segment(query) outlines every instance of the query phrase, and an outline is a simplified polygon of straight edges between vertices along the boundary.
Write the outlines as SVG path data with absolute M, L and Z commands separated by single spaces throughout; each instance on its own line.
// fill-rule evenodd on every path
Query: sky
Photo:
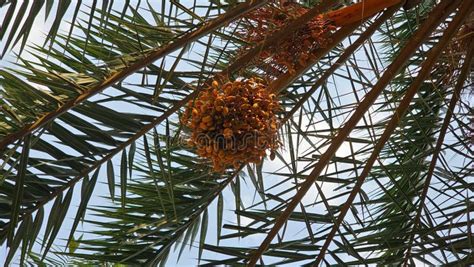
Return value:
M 45 14 L 41 14 L 35 21 L 29 40 L 29 45 L 43 43 L 45 35 L 51 24 L 53 15 L 46 19 Z M 340 104 L 353 102 L 351 86 L 346 79 L 333 78 L 328 84 L 329 90 L 338 90 Z M 109 195 L 106 181 L 105 168 L 102 168 L 102 172 L 89 205 L 101 205 L 105 200 L 101 197 Z M 197 250 L 194 245 L 177 263 L 177 252 L 173 253 L 168 266 L 188 266 L 196 264 Z M 246 206 L 259 200 L 249 178 L 242 177 L 242 199 Z M 231 189 L 227 188 L 222 194 L 229 197 L 224 198 L 226 209 L 224 223 L 236 223 L 236 218 L 232 211 L 234 204 Z M 303 116 L 300 127 L 315 132 L 321 129 L 328 129 L 329 125 L 321 119 L 316 123 L 309 121 L 308 116 Z M 60 238 L 65 238 L 69 234 L 70 226 L 75 215 L 75 209 L 69 209 L 65 222 L 62 228 L 57 241 L 60 245 Z M 295 141 L 298 136 L 294 135 L 293 145 L 298 148 L 298 157 L 307 153 L 314 154 L 307 140 Z M 213 244 L 216 240 L 215 212 L 210 212 L 209 225 L 207 241 Z M 275 172 L 285 168 L 283 161 L 264 161 L 264 172 Z M 12 49 L 0 62 L 0 68 L 10 67 L 15 69 L 14 62 L 15 58 L 14 54 L 19 49 Z M 303 204 L 310 204 L 320 200 L 314 186 L 303 199 Z M 327 197 L 334 196 L 338 193 L 334 184 L 326 183 L 320 183 L 323 191 Z M 263 236 L 256 235 L 241 241 L 243 246 L 257 245 Z M 338 151 L 336 156 L 343 157 L 351 154 L 350 144 L 346 142 Z M 264 183 L 267 188 L 279 182 L 279 178 L 274 175 L 267 175 Z M 282 157 L 287 161 L 291 161 L 290 153 L 287 142 L 281 152 Z M 304 235 L 305 227 L 301 226 L 288 230 L 296 235 Z M 198 54 L 204 52 L 196 45 L 188 56 L 192 58 L 193 53 Z M 73 199 L 73 206 L 77 206 L 80 202 L 80 195 L 76 192 Z M 303 169 L 309 163 L 300 160 L 297 164 L 298 170 Z M 325 172 L 331 173 L 336 171 L 335 164 L 330 164 Z M 21 56 L 27 59 L 36 60 L 26 50 Z M 337 198 L 331 201 L 332 205 L 341 204 L 345 199 Z M 369 72 L 365 72 L 370 82 L 375 81 L 375 75 Z M 68 30 L 68 23 L 61 23 L 60 33 Z M 79 231 L 91 231 L 91 228 L 84 228 L 80 225 L 75 237 L 79 237 Z M 6 249 L 4 245 L 0 250 L 0 259 L 5 258 Z M 71 9 L 64 18 L 68 21 L 73 17 Z M 193 1 L 179 1 L 186 6 L 191 6 Z M 380 119 L 388 114 L 378 113 L 374 119 Z M 251 221 L 243 216 L 241 221 L 244 225 Z M 120 157 L 115 157 L 113 161 L 115 165 L 119 165 Z M 215 211 L 217 206 L 215 202 L 208 210 Z M 0 8 L 0 17 L 5 16 L 5 10 Z M 365 91 L 370 84 L 357 88 Z M 92 0 L 83 1 L 83 5 L 91 4 Z M 336 126 L 343 123 L 344 119 L 335 122 Z M 362 58 L 364 54 L 360 52 L 355 55 Z M 122 5 L 124 1 L 116 1 L 118 6 Z M 283 183 L 280 188 L 292 185 Z M 46 206 L 46 210 L 51 209 L 51 203 Z M 349 178 L 353 178 L 355 174 L 348 174 Z M 179 68 L 187 68 L 188 66 L 179 65 Z M 84 13 L 80 13 L 83 18 L 87 18 Z M 146 4 L 143 0 L 142 4 L 143 8 Z M 172 60 L 168 60 L 168 64 L 172 64 Z M 313 141 L 320 141 L 316 137 Z M 79 184 L 76 191 L 80 191 Z M 346 119 L 347 116 L 340 116 Z M 371 188 L 366 188 L 369 192 Z M 213 256 L 212 252 L 208 256 Z

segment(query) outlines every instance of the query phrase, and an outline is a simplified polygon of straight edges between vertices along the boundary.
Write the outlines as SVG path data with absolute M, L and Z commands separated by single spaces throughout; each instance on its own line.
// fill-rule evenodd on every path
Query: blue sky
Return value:
M 352 104 L 356 103 L 351 85 L 346 79 L 335 76 L 328 81 L 327 89 L 335 95 L 334 101 L 339 105 Z M 364 51 L 359 51 L 353 60 L 357 60 L 367 78 L 367 84 L 357 84 L 355 89 L 359 97 L 363 97 L 364 91 L 369 89 L 376 81 L 376 74 L 368 70 L 368 64 Z M 51 18 L 45 21 L 44 12 L 36 20 L 29 39 L 29 44 L 43 44 L 45 33 L 51 24 Z M 106 181 L 105 168 L 103 168 L 100 177 L 89 205 L 111 204 L 102 197 L 109 195 Z M 255 189 L 248 177 L 241 177 L 242 191 L 242 199 L 246 206 L 258 201 L 259 196 L 255 193 Z M 328 136 L 330 127 L 322 118 L 320 114 L 315 114 L 317 123 L 310 121 L 307 116 L 303 116 L 299 126 L 303 130 L 315 132 L 322 129 L 328 129 Z M 296 153 L 297 157 L 317 155 L 325 151 L 313 151 L 312 147 L 307 140 L 299 139 L 298 135 L 294 134 L 293 146 L 297 148 Z M 193 245 L 190 250 L 185 252 L 178 264 L 176 259 L 178 248 L 169 261 L 169 265 L 182 266 L 196 265 L 197 250 Z M 233 192 L 228 188 L 224 191 L 226 212 L 224 218 L 224 223 L 236 223 L 236 217 L 233 212 L 234 204 Z M 216 202 L 210 208 L 209 228 L 206 240 L 211 243 L 215 243 L 217 235 L 215 221 Z M 264 162 L 264 172 L 290 172 L 282 160 Z M 76 209 L 72 208 L 68 213 L 64 224 L 57 240 L 57 244 L 62 244 L 61 238 L 67 238 Z M 14 67 L 15 53 L 18 49 L 13 49 L 0 63 L 0 68 Z M 326 197 L 334 196 L 339 192 L 335 192 L 336 185 L 328 183 L 319 183 Z M 316 189 L 312 188 L 302 201 L 306 204 L 310 204 L 320 200 Z M 274 175 L 265 175 L 265 187 L 269 188 L 281 181 L 281 177 Z M 263 236 L 256 235 L 250 238 L 239 241 L 242 246 L 250 246 L 258 244 Z M 191 59 L 198 59 L 203 52 L 202 47 L 196 44 L 186 56 Z M 284 161 L 291 162 L 291 157 L 287 138 L 284 145 L 280 152 Z M 335 155 L 342 158 L 351 154 L 351 146 L 346 142 Z M 296 225 L 288 231 L 296 236 L 305 236 L 305 225 Z M 391 114 L 384 112 L 377 112 L 373 109 L 370 115 L 373 120 L 380 120 Z M 351 112 L 347 114 L 339 116 L 333 120 L 334 127 L 340 126 Z M 72 206 L 76 207 L 80 202 L 80 185 L 78 183 Z M 296 164 L 298 171 L 309 165 L 308 161 L 299 160 Z M 88 232 L 92 230 L 88 224 L 78 226 L 77 238 L 80 231 Z M 357 174 L 351 173 L 336 175 L 342 179 L 354 178 Z M 355 76 L 355 70 L 342 68 L 337 73 L 345 75 L 349 72 Z M 345 197 L 333 199 L 332 205 L 344 203 Z M 336 165 L 330 164 L 325 172 L 332 173 L 336 171 Z M 358 132 L 351 135 L 351 137 L 367 137 L 367 133 Z M 326 140 L 315 136 L 309 141 L 317 143 Z M 194 67 L 179 63 L 178 69 L 191 69 Z M 21 55 L 26 59 L 35 60 L 27 51 Z M 369 184 L 364 188 L 369 193 L 377 186 Z M 0 251 L 0 259 L 5 258 L 6 248 L 2 247 Z M 194 2 L 190 0 L 180 2 L 186 6 L 191 6 Z M 68 23 L 64 22 L 60 31 L 68 31 Z M 173 63 L 173 59 L 169 56 L 165 64 L 169 67 Z M 292 186 L 292 183 L 283 183 L 278 189 Z M 72 9 L 65 17 L 66 21 L 71 19 Z M 120 156 L 113 159 L 115 165 L 119 165 Z M 244 225 L 251 221 L 243 216 L 242 221 Z M 84 5 L 92 4 L 92 0 L 83 1 Z M 314 210 L 323 209 L 322 205 L 314 207 Z M 121 6 L 124 1 L 116 1 L 117 6 Z M 0 17 L 4 16 L 5 10 L 0 10 Z M 146 2 L 142 1 L 142 6 L 146 7 Z M 204 256 L 214 256 L 210 252 Z M 307 105 L 310 110 L 315 106 Z M 456 159 L 456 163 L 463 164 L 462 162 Z M 363 147 L 355 147 L 356 151 Z M 45 209 L 50 209 L 51 203 Z M 86 17 L 82 12 L 80 16 Z M 363 121 L 358 125 L 363 126 Z M 220 243 L 226 245 L 225 241 Z

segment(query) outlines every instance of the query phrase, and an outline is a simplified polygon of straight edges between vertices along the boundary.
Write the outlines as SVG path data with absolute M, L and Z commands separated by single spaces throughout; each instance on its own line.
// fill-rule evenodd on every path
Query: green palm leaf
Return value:
M 331 32 L 326 45 L 310 51 L 311 57 L 290 71 L 271 76 L 266 66 L 255 59 L 263 52 L 273 50 L 315 16 L 332 9 L 340 9 L 357 1 L 287 1 L 304 6 L 308 12 L 274 31 L 258 43 L 249 42 L 241 32 L 245 28 L 261 26 L 249 19 L 259 7 L 283 8 L 286 1 L 27 1 L 21 2 L 0 0 L 0 35 L 2 55 L 15 61 L 0 68 L 0 244 L 9 248 L 4 263 L 47 265 L 65 264 L 190 265 L 347 265 L 415 265 L 423 263 L 441 265 L 467 265 L 472 262 L 472 236 L 471 231 L 472 187 L 471 108 L 468 88 L 472 79 L 472 6 L 469 0 L 364 1 L 363 10 L 376 15 L 352 14 L 355 23 L 342 26 Z M 185 142 L 190 133 L 178 121 L 185 105 L 214 79 L 235 79 L 254 76 L 268 77 L 269 89 L 278 94 L 281 106 L 279 136 L 282 146 L 273 160 L 265 159 L 260 165 L 249 164 L 218 173 Z M 33 40 L 32 33 L 43 18 L 47 19 L 44 40 Z M 371 13 L 373 5 L 385 4 L 386 9 Z

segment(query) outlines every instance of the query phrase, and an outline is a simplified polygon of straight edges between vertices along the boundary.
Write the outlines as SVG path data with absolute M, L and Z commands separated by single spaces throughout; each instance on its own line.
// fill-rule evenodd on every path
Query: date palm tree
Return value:
M 474 4 L 473 0 L 248 1 L 28 1 L 0 0 L 0 35 L 2 56 L 0 77 L 0 242 L 6 249 L 5 264 L 86 264 L 172 265 L 183 261 L 190 265 L 370 265 L 468 265 L 474 263 L 471 209 L 473 205 L 472 100 L 472 62 L 474 50 Z M 180 122 L 181 113 L 214 81 L 231 80 L 264 76 L 280 102 L 278 135 L 280 146 L 276 153 L 257 163 L 242 163 L 219 172 L 184 141 L 190 135 L 188 127 Z M 325 42 L 305 52 L 298 36 L 314 18 L 323 18 L 330 24 L 324 24 Z M 284 13 L 292 18 L 276 28 L 260 28 L 261 10 L 283 11 L 290 3 L 305 11 L 301 14 Z M 293 68 L 271 69 L 276 63 L 259 60 L 264 53 L 271 59 L 277 53 L 284 53 L 289 61 L 300 61 Z M 42 19 L 48 27 L 40 41 L 34 32 Z M 252 28 L 264 37 L 257 41 L 245 35 Z M 305 55 L 304 60 L 285 50 L 290 46 Z

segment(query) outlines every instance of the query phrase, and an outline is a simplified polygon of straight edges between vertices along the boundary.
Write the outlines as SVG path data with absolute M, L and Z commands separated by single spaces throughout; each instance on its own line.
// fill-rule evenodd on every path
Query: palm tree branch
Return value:
M 160 116 L 155 118 L 152 123 L 146 125 L 142 128 L 130 138 L 116 147 L 112 151 L 90 166 L 78 175 L 69 181 L 64 185 L 55 189 L 55 191 L 45 198 L 38 201 L 34 208 L 25 210 L 25 215 L 31 214 L 43 206 L 63 192 L 72 187 L 77 183 L 84 177 L 90 173 L 96 170 L 105 163 L 116 155 L 121 152 L 127 147 L 154 128 L 154 127 L 162 122 L 172 114 L 174 113 L 187 103 L 194 98 L 199 91 L 195 90 L 184 98 L 178 101 L 177 103 L 167 110 Z M 5 229 L 10 228 L 10 223 L 5 225 Z
M 178 232 L 176 236 L 165 245 L 165 247 L 161 248 L 159 253 L 153 260 L 161 258 L 163 252 L 164 252 L 173 244 L 174 240 L 176 241 L 179 237 L 187 228 L 185 227 L 179 228 L 182 230 L 178 230 Z M 186 225 L 191 225 L 194 220 L 198 218 L 201 214 L 203 212 L 207 209 L 205 207 L 200 209 L 194 213 L 195 215 L 193 220 L 187 222 Z M 122 261 L 126 261 L 134 257 L 143 252 L 146 248 L 144 248 L 144 249 L 135 253 L 124 259 Z M 194 90 L 186 99 L 190 100 L 191 99 L 195 96 L 194 94 L 198 92 L 198 90 Z M 232 66 L 236 63 L 232 63 L 229 67 L 225 68 L 221 73 L 226 73 L 227 71 L 225 70 L 229 69 L 233 69 L 237 68 Z M 342 41 L 340 39 L 336 38 L 335 37 L 332 45 L 338 44 L 336 42 Z M 152 246 L 157 245 L 160 241 L 156 242 L 148 245 L 147 248 L 151 248 Z M 177 104 L 178 108 L 188 102 L 184 101 Z M 301 74 L 297 72 L 298 73 L 293 73 L 291 79 L 295 79 L 297 75 Z M 290 115 L 292 114 L 286 114 L 285 119 L 283 120 L 288 120 Z M 217 194 L 225 188 L 226 187 L 220 187 L 219 192 L 213 194 L 219 195 Z M 154 128 L 154 124 L 153 126 L 146 126 L 146 128 Z M 280 91 L 284 88 L 278 88 L 277 87 L 278 91 Z M 142 133 L 146 133 L 148 131 L 141 131 Z M 228 181 L 230 182 L 235 175 Z M 247 52 L 253 54 L 253 52 L 251 51 Z M 241 169 L 245 166 L 241 166 L 240 169 Z M 322 51 L 326 51 L 326 48 L 325 50 Z M 210 202 L 208 205 L 211 204 Z M 187 98 L 190 97 L 189 99 Z
M 412 232 L 410 235 L 410 239 L 409 244 L 407 248 L 407 252 L 404 259 L 404 266 L 407 266 L 414 240 L 414 238 L 421 216 L 422 209 L 428 192 L 430 183 L 435 169 L 436 164 L 439 158 L 442 146 L 450 123 L 452 118 L 454 109 L 459 99 L 470 70 L 472 60 L 474 56 L 474 45 L 471 41 L 469 49 L 467 54 L 457 82 L 445 117 L 443 122 L 429 167 L 426 179 L 424 184 L 422 193 L 419 200 L 419 206 L 415 218 Z
M 404 47 L 400 53 L 384 73 L 372 90 L 367 93 L 365 97 L 358 106 L 349 120 L 345 123 L 315 166 L 313 170 L 307 178 L 301 185 L 297 193 L 288 204 L 283 212 L 275 222 L 273 227 L 259 247 L 252 255 L 249 262 L 249 266 L 254 266 L 277 234 L 306 193 L 311 187 L 327 164 L 361 118 L 371 106 L 378 96 L 389 83 L 392 79 L 404 65 L 407 60 L 416 50 L 422 43 L 425 38 L 430 34 L 433 29 L 445 19 L 447 15 L 446 8 L 453 9 L 459 5 L 459 1 L 452 2 L 450 1 L 443 1 L 433 10 L 431 15 Z
M 330 76 L 348 60 L 351 56 L 380 26 L 383 23 L 398 9 L 398 6 L 392 6 L 386 11 L 369 26 L 359 37 L 356 41 L 346 48 L 345 47 L 344 51 L 337 60 L 331 65 L 329 69 L 324 72 L 318 79 L 314 85 L 304 94 L 292 108 L 288 113 L 289 116 L 286 116 L 282 121 L 283 124 L 288 121 L 304 104 L 314 93 L 317 89 L 323 85 Z
M 53 199 L 64 191 L 72 187 L 90 173 L 96 170 L 101 166 L 152 129 L 178 110 L 195 97 L 200 91 L 194 88 L 193 92 L 188 95 L 183 99 L 176 103 L 169 109 L 165 111 L 165 113 L 156 118 L 149 124 L 144 126 L 131 137 L 119 145 L 99 160 L 87 168 L 82 171 L 75 177 L 70 180 L 65 184 L 57 188 L 48 196 L 43 199 L 38 200 L 36 205 L 34 207 L 25 210 L 25 215 L 31 214 Z M 238 62 L 234 62 L 220 73 L 229 73 L 231 69 L 234 71 L 245 66 L 245 64 Z M 245 58 L 255 56 L 261 49 L 251 49 L 242 56 Z M 279 40 L 272 37 L 260 44 L 261 47 L 267 47 L 271 44 L 270 40 Z M 277 37 L 288 33 L 289 29 L 288 27 L 277 32 Z M 294 80 L 299 73 L 295 73 L 290 77 Z M 10 224 L 6 224 L 4 229 L 10 228 Z M 335 39 L 334 44 L 339 41 L 339 39 Z M 316 11 L 320 11 L 317 7 Z M 304 18 L 308 19 L 311 17 L 306 17 Z M 283 88 L 279 88 L 280 92 Z
M 192 214 L 189 218 L 188 222 L 187 222 L 176 231 L 171 241 L 161 248 L 160 247 L 160 252 L 163 251 L 170 249 L 173 244 L 188 230 L 188 226 L 192 225 L 199 218 L 203 212 L 209 208 L 209 207 L 221 193 L 239 174 L 245 165 L 241 165 L 239 168 L 234 171 L 232 175 L 231 175 L 214 190 L 213 189 L 212 194 L 208 200 L 208 202 L 198 210 Z M 154 257 L 155 258 L 150 259 L 148 263 L 153 264 L 161 257 L 160 253 Z
M 371 155 L 367 161 L 365 166 L 361 174 L 358 178 L 349 196 L 345 202 L 336 221 L 333 226 L 324 243 L 316 260 L 315 265 L 318 266 L 324 257 L 324 255 L 332 240 L 337 230 L 344 219 L 355 198 L 360 191 L 365 180 L 368 177 L 371 170 L 386 142 L 387 142 L 403 116 L 420 86 L 429 75 L 439 56 L 448 44 L 451 38 L 457 31 L 465 19 L 467 14 L 470 12 L 468 6 L 461 6 L 460 9 L 464 12 L 458 12 L 446 31 L 444 32 L 443 37 L 428 53 L 427 59 L 423 62 L 422 67 L 415 80 L 413 81 L 408 90 L 391 119 L 388 123 L 382 135 L 373 150 Z M 468 4 L 466 1 L 464 4 Z
M 42 127 L 60 115 L 75 107 L 81 103 L 105 89 L 124 79 L 131 74 L 145 67 L 164 56 L 197 39 L 227 24 L 231 21 L 245 13 L 266 4 L 267 0 L 261 1 L 256 1 L 250 0 L 241 4 L 216 18 L 202 24 L 194 30 L 184 34 L 171 43 L 162 47 L 151 50 L 142 58 L 121 70 L 113 74 L 100 83 L 89 89 L 75 98 L 65 103 L 55 110 L 44 115 L 35 122 L 22 128 L 21 130 L 6 136 L 0 141 L 0 152 L 10 144 L 22 138 L 32 132 Z
M 30 209 L 25 210 L 25 214 L 30 214 L 39 208 L 58 195 L 63 191 L 68 189 L 72 187 L 84 177 L 88 175 L 91 172 L 98 169 L 101 165 L 108 161 L 128 146 L 133 143 L 141 136 L 153 128 L 162 121 L 181 107 L 190 100 L 193 99 L 198 92 L 198 90 L 193 90 L 195 91 L 168 110 L 161 116 L 156 119 L 150 124 L 146 125 L 133 136 L 123 143 L 114 149 L 109 153 L 89 167 L 84 170 L 78 175 L 74 178 L 73 178 L 64 185 L 58 188 L 56 188 L 52 194 L 38 201 L 36 206 Z M 234 66 L 237 64 L 234 63 L 228 67 L 235 69 L 243 66 Z M 247 54 L 254 55 L 257 50 L 253 50 L 248 52 Z M 270 42 L 265 42 L 264 46 L 270 45 Z M 8 223 L 4 229 L 10 228 L 9 227 Z
M 312 8 L 304 14 L 287 24 L 279 30 L 271 35 L 267 37 L 262 41 L 257 44 L 252 48 L 245 54 L 240 56 L 233 61 L 233 65 L 228 67 L 225 72 L 231 73 L 236 71 L 239 66 L 245 65 L 254 58 L 254 56 L 267 48 L 273 44 L 278 43 L 278 41 L 283 39 L 290 34 L 316 16 L 336 5 L 338 1 L 323 0 L 323 1 Z

